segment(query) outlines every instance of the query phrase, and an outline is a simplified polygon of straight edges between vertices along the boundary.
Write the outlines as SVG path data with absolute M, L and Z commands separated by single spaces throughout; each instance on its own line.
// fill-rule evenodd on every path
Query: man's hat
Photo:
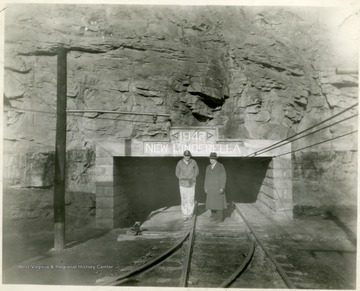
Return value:
M 183 155 L 186 156 L 191 156 L 191 152 L 189 150 L 185 150 Z
M 209 158 L 212 159 L 217 159 L 218 158 L 217 153 L 213 152 L 211 152 Z

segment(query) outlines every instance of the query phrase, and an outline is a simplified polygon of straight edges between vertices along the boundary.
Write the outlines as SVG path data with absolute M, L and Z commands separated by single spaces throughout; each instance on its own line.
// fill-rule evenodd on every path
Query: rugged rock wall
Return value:
M 304 214 L 311 215 L 323 214 L 330 211 L 335 215 L 343 214 L 347 212 L 349 214 L 355 214 L 356 208 L 356 193 L 358 175 L 357 172 L 357 153 L 350 151 L 325 151 L 321 152 L 305 152 L 296 155 L 293 160 L 294 171 L 293 178 L 294 204 L 294 216 L 300 216 Z
M 68 48 L 68 109 L 94 109 L 159 113 L 170 113 L 170 119 L 158 116 L 155 124 L 151 116 L 99 114 L 68 114 L 68 150 L 100 146 L 103 141 L 113 141 L 119 138 L 161 139 L 167 136 L 169 126 L 195 125 L 218 127 L 222 138 L 282 139 L 314 124 L 354 104 L 357 97 L 357 75 L 335 75 L 335 67 L 341 64 L 357 64 L 357 59 L 350 55 L 344 60 L 334 47 L 331 37 L 334 32 L 319 18 L 330 11 L 302 9 L 272 9 L 232 7 L 186 7 L 90 5 L 33 5 L 17 4 L 6 9 L 5 48 L 5 108 L 19 108 L 23 110 L 9 110 L 4 114 L 5 134 L 5 150 L 10 159 L 19 159 L 22 153 L 29 153 L 44 159 L 49 151 L 53 151 L 55 136 L 56 66 L 56 50 L 62 46 Z M 294 192 L 295 205 L 313 205 L 313 198 L 321 204 L 323 189 L 309 191 L 312 182 L 307 175 L 309 160 L 319 161 L 322 167 L 333 166 L 333 174 L 349 166 L 338 158 L 334 158 L 334 151 L 339 151 L 356 170 L 356 155 L 343 153 L 356 148 L 356 136 L 347 137 L 309 150 L 309 154 L 296 154 L 295 180 L 299 183 Z M 352 118 L 340 125 L 294 143 L 294 148 L 299 148 L 355 129 L 357 123 Z M 317 177 L 332 189 L 331 197 L 342 195 L 335 203 L 353 204 L 356 196 L 352 175 L 344 174 L 343 178 L 350 183 L 344 195 L 343 188 L 331 187 L 333 182 L 323 172 Z M 42 181 L 24 182 L 33 178 L 29 175 L 18 188 L 49 185 L 47 178 Z M 91 194 L 96 190 L 88 188 L 79 191 Z M 31 171 L 32 163 L 27 163 L 24 172 Z M 8 179 L 16 179 L 18 174 L 9 174 Z M 347 117 L 356 112 L 356 108 L 343 116 Z M 7 167 L 17 167 L 12 161 Z
M 21 218 L 47 220 L 52 217 L 53 212 L 54 160 L 54 152 L 37 152 L 35 153 L 13 154 L 5 154 L 4 165 L 4 187 L 3 210 L 4 216 L 10 219 L 16 219 Z M 80 225 L 86 223 L 93 223 L 96 203 L 95 198 L 95 185 L 94 181 L 95 169 L 95 155 L 92 149 L 86 150 L 72 150 L 67 153 L 67 160 L 70 161 L 67 165 L 66 174 L 67 172 L 66 187 L 67 190 L 65 199 L 67 220 L 73 226 Z

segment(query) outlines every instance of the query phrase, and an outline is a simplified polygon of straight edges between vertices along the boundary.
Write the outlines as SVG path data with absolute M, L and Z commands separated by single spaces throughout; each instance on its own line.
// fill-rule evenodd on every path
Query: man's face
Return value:
M 190 156 L 184 156 L 184 158 L 187 162 L 188 161 L 190 160 Z
M 216 159 L 210 159 L 210 163 L 213 164 L 217 163 L 216 162 Z

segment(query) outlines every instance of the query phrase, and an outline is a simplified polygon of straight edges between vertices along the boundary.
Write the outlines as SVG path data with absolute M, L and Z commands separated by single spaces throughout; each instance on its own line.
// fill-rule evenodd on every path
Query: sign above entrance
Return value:
M 209 143 L 216 142 L 218 138 L 217 128 L 202 127 L 196 128 L 198 127 L 174 127 L 170 129 L 170 136 L 171 142 L 181 143 L 182 144 L 205 143 Z
M 144 154 L 148 155 L 177 156 L 182 155 L 185 150 L 190 150 L 194 156 L 208 156 L 212 152 L 217 152 L 217 153 L 225 156 L 232 155 L 239 156 L 245 152 L 244 144 L 240 141 L 234 142 L 228 142 L 224 143 L 218 140 L 218 132 L 217 128 L 209 127 L 174 127 L 170 129 L 170 141 L 144 141 L 143 146 Z
M 153 142 L 144 142 L 144 154 L 150 156 L 154 155 L 165 156 L 181 156 L 185 150 L 190 150 L 193 156 L 208 156 L 212 152 L 216 152 L 220 155 L 225 156 L 240 156 L 244 154 L 246 149 L 244 146 L 243 142 L 212 143 L 185 143 Z
M 202 157 L 208 157 L 211 152 L 215 152 L 222 157 L 238 157 L 245 156 L 270 146 L 278 142 L 278 140 L 239 139 L 227 139 L 225 138 L 219 139 L 218 134 L 218 129 L 214 127 L 171 127 L 169 132 L 167 140 L 159 140 L 155 139 L 149 140 L 143 140 L 133 139 L 125 140 L 119 147 L 119 142 L 113 144 L 117 150 L 113 156 L 166 157 L 182 156 L 185 150 L 190 150 L 193 156 Z M 263 157 L 268 156 L 274 156 L 282 153 L 291 151 L 291 145 L 290 143 L 280 148 L 277 148 L 258 155 Z

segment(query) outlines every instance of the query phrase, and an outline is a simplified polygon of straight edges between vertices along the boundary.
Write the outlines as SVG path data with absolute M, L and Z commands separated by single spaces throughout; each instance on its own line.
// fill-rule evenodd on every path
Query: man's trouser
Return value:
M 192 216 L 194 209 L 194 203 L 195 189 L 195 185 L 194 185 L 190 187 L 178 186 L 180 187 L 181 203 L 181 207 L 183 218 L 187 218 L 191 216 Z

